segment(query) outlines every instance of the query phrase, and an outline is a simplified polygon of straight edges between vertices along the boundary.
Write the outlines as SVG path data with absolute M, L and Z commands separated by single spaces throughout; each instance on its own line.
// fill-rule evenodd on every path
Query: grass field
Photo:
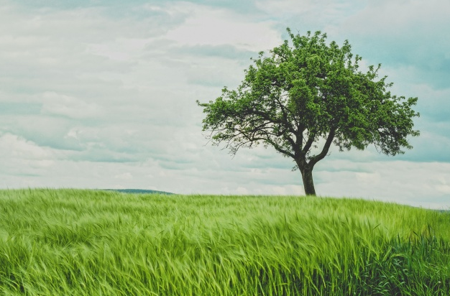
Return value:
M 0 295 L 434 295 L 450 295 L 450 214 L 398 205 L 362 200 L 303 197 L 139 195 L 100 191 L 77 190 L 0 190 Z

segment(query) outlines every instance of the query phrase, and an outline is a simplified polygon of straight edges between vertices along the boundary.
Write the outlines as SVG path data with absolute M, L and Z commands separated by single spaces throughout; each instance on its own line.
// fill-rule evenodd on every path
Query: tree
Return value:
M 362 150 L 373 143 L 378 151 L 387 155 L 404 154 L 403 147 L 411 149 L 407 136 L 419 136 L 419 131 L 413 129 L 413 118 L 420 115 L 411 108 L 417 103 L 418 98 L 397 97 L 388 90 L 394 83 L 386 83 L 386 76 L 378 80 L 378 74 L 381 64 L 376 67 L 372 66 L 364 73 L 359 70 L 360 55 L 353 56 L 348 40 L 340 47 L 334 41 L 327 45 L 326 40 L 327 36 L 319 31 L 314 34 L 308 32 L 306 36 L 295 35 L 287 28 L 291 41 L 285 40 L 283 44 L 271 50 L 269 56 L 264 56 L 264 52 L 260 52 L 258 59 L 252 59 L 254 63 L 245 72 L 245 78 L 236 90 L 223 89 L 220 97 L 208 103 L 197 103 L 207 115 L 203 120 L 203 131 L 211 131 L 209 137 L 213 144 L 225 143 L 233 155 L 241 148 L 262 144 L 266 147 L 271 146 L 284 156 L 292 158 L 295 163 L 294 169 L 298 168 L 301 172 L 306 195 L 316 195 L 312 172 L 315 165 L 327 155 L 333 142 L 341 151 L 353 148 Z

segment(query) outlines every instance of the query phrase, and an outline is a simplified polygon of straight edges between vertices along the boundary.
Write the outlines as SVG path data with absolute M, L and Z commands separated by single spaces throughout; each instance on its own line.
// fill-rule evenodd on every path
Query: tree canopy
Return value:
M 359 69 L 360 56 L 351 54 L 351 46 L 347 40 L 341 47 L 333 41 L 327 45 L 327 35 L 318 31 L 313 34 L 309 32 L 303 36 L 294 34 L 288 29 L 290 40 L 275 48 L 267 56 L 262 51 L 245 72 L 245 76 L 241 84 L 235 90 L 223 89 L 220 97 L 208 103 L 197 102 L 206 115 L 203 121 L 203 131 L 211 131 L 210 138 L 213 144 L 225 143 L 233 155 L 241 148 L 261 144 L 266 147 L 271 146 L 278 152 L 293 159 L 295 166 L 301 171 L 306 195 L 315 195 L 312 173 L 313 166 L 328 154 L 330 146 L 334 143 L 341 151 L 353 148 L 362 150 L 372 143 L 382 154 L 393 155 L 404 153 L 404 148 L 411 149 L 407 136 L 419 136 L 419 131 L 413 129 L 413 118 L 420 115 L 411 108 L 417 103 L 417 98 L 392 95 L 389 89 L 394 83 L 386 83 L 386 77 L 379 78 L 378 73 L 381 65 L 371 66 L 364 72 Z M 314 145 L 320 145 L 318 152 L 313 154 Z

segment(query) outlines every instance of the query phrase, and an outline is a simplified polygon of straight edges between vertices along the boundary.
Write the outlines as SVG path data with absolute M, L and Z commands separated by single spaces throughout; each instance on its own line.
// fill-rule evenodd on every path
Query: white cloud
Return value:
M 8 134 L 8 133 L 0 136 L 0 148 L 2 152 L 1 154 L 3 158 L 11 158 L 30 159 L 34 159 L 38 160 L 41 159 L 45 159 L 51 157 L 51 152 L 47 149 L 41 147 L 32 142 L 22 138 L 16 135 Z
M 96 44 L 90 44 L 85 51 L 89 54 L 93 54 L 106 57 L 113 60 L 118 61 L 128 61 L 137 59 L 139 56 L 150 42 L 153 41 L 153 38 L 145 38 L 141 39 L 133 38 L 119 38 L 112 41 L 104 43 Z
M 289 26 L 295 34 L 297 32 L 304 34 L 308 31 L 314 32 L 320 30 L 328 34 L 333 32 L 335 27 L 339 25 L 351 16 L 361 10 L 365 5 L 367 1 L 343 1 L 321 0 L 314 1 L 310 0 L 303 0 L 299 1 L 291 0 L 264 0 L 255 2 L 256 6 L 272 18 L 278 21 L 277 27 L 282 30 Z
M 103 114 L 102 108 L 97 105 L 92 103 L 88 103 L 80 99 L 73 97 L 52 92 L 45 92 L 42 96 L 42 112 L 45 114 L 60 115 L 78 119 L 93 117 L 97 117 Z
M 361 172 L 357 172 L 356 174 L 355 172 L 356 181 L 357 181 L 363 185 L 368 185 L 370 184 L 372 186 L 377 185 L 380 183 L 381 179 L 381 177 L 379 173 L 377 172 L 371 173 Z
M 127 172 L 125 173 L 119 174 L 115 176 L 114 177 L 114 178 L 119 179 L 125 180 L 129 180 L 133 179 L 133 175 L 129 172 Z
M 437 191 L 444 194 L 450 195 L 450 185 L 437 185 L 436 188 Z
M 316 173 L 324 183 L 318 185 L 319 191 L 321 195 L 356 197 L 360 197 L 385 201 L 390 201 L 417 206 L 421 206 L 429 208 L 450 208 L 450 202 L 445 194 L 446 184 L 450 184 L 450 176 L 448 172 L 450 169 L 450 164 L 446 163 L 418 163 L 402 161 L 382 161 L 363 163 L 352 163 L 351 161 L 329 160 L 325 166 L 325 161 L 316 171 Z M 336 170 L 329 170 L 334 167 Z
M 350 18 L 345 23 L 345 28 L 350 30 L 353 33 L 358 32 L 361 34 L 367 34 L 371 36 L 386 35 L 392 36 L 393 35 L 402 38 L 413 38 L 418 35 L 425 35 L 429 33 L 439 34 L 434 30 L 445 25 L 449 22 L 448 16 L 450 11 L 450 2 L 439 0 L 422 1 L 418 0 L 391 1 L 385 0 L 382 1 L 368 1 L 366 7 Z M 449 40 L 439 40 L 435 42 L 446 42 L 448 45 Z M 439 32 L 446 34 L 445 30 Z
M 269 49 L 280 44 L 281 40 L 277 31 L 272 28 L 274 21 L 261 21 L 253 20 L 247 16 L 239 15 L 226 10 L 191 4 L 186 4 L 182 6 L 185 11 L 189 12 L 189 16 L 182 25 L 168 32 L 166 37 L 179 43 L 187 45 L 224 45 L 229 44 L 239 48 L 254 51 L 259 51 Z
M 56 151 L 47 147 L 42 147 L 31 141 L 29 141 L 19 136 L 8 133 L 0 134 L 0 162 L 2 163 L 2 167 L 0 171 L 0 175 L 6 176 L 9 178 L 15 179 L 15 181 L 10 183 L 4 183 L 4 186 L 11 188 L 24 183 L 23 176 L 45 174 L 46 171 L 54 167 L 58 158 L 64 157 L 64 152 L 60 151 Z
M 255 3 L 258 8 L 267 12 L 272 13 L 276 15 L 285 15 L 286 13 L 291 14 L 302 14 L 314 8 L 317 1 L 309 0 L 296 1 L 296 0 L 281 0 L 276 1 L 272 0 L 265 0 L 263 1 L 258 1 Z

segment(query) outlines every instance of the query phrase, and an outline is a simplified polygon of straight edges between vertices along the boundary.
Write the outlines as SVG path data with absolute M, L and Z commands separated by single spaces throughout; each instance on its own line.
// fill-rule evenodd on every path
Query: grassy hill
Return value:
M 130 195 L 114 191 L 67 190 L 0 190 L 0 295 L 446 295 L 450 295 L 450 214 L 387 203 L 350 199 L 273 196 L 193 196 L 148 194 Z

